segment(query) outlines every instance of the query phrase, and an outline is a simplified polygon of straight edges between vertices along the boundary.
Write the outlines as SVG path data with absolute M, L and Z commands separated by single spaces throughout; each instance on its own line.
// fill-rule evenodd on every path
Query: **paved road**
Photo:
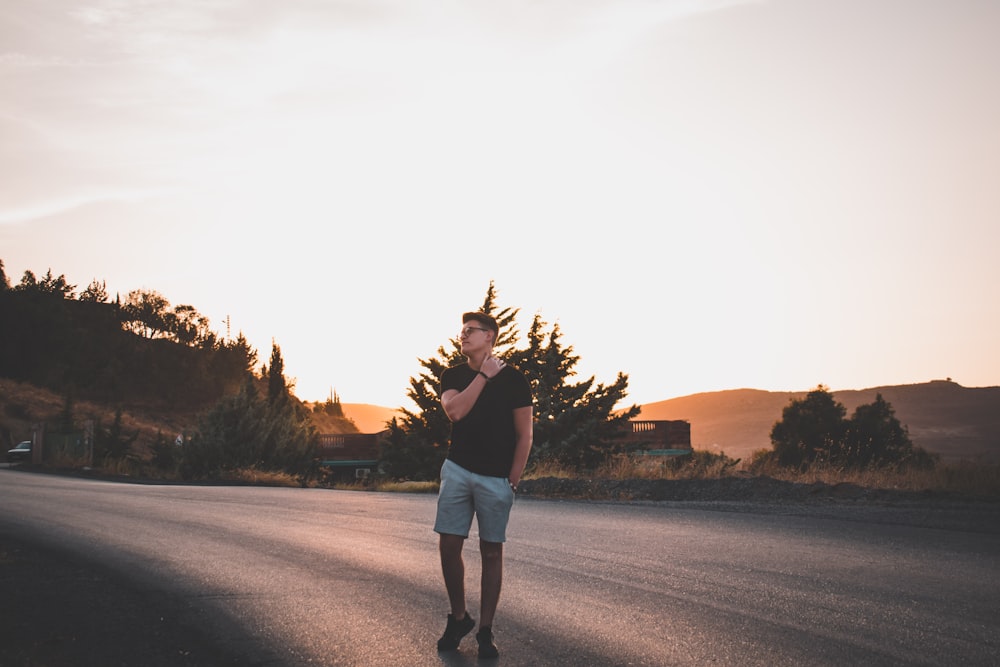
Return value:
M 521 499 L 515 507 L 507 549 L 507 577 L 496 628 L 503 665 L 996 665 L 1000 653 L 1000 513 L 995 506 L 802 506 L 664 503 L 627 505 Z M 434 496 L 289 489 L 121 484 L 0 470 L 0 529 L 109 563 L 135 581 L 180 595 L 219 641 L 254 665 L 475 665 L 475 642 L 469 637 L 458 653 L 439 655 L 434 648 L 447 609 L 431 530 Z M 471 609 L 477 608 L 478 557 L 471 541 L 466 550 Z

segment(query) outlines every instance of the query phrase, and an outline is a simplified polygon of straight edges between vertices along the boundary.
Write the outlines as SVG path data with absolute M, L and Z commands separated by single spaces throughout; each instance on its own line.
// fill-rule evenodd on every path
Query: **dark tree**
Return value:
M 913 460 L 917 454 L 906 429 L 896 417 L 893 407 L 878 393 L 874 403 L 858 406 L 848 423 L 842 458 L 845 464 L 857 467 L 892 464 Z
M 79 294 L 79 300 L 84 302 L 99 303 L 106 303 L 110 300 L 106 288 L 106 281 L 98 282 L 95 278 L 86 289 Z
M 526 348 L 518 348 L 519 333 L 514 322 L 519 310 L 497 307 L 495 288 L 491 281 L 480 311 L 492 315 L 501 327 L 494 353 L 524 372 L 532 386 L 535 398 L 535 427 L 532 459 L 548 458 L 574 466 L 593 467 L 618 450 L 617 439 L 629 420 L 640 411 L 636 405 L 615 415 L 614 408 L 626 394 L 627 376 L 620 373 L 613 385 L 594 384 L 594 377 L 578 383 L 569 382 L 578 359 L 571 347 L 563 347 L 558 325 L 546 332 L 544 323 L 537 314 L 533 321 Z M 436 357 L 418 360 L 425 371 L 411 380 L 407 395 L 417 406 L 417 410 L 401 409 L 403 417 L 390 423 L 388 441 L 383 454 L 383 467 L 388 475 L 399 478 L 435 479 L 446 454 L 451 425 L 440 404 L 439 391 L 441 375 L 446 368 L 465 361 L 457 337 L 438 349 Z
M 20 284 L 13 289 L 22 292 L 31 292 L 59 297 L 60 299 L 67 298 L 71 298 L 77 286 L 68 284 L 64 275 L 54 277 L 50 268 L 40 281 L 31 270 L 26 270 L 23 275 Z
M 310 470 L 317 442 L 317 435 L 305 406 L 285 394 L 283 399 L 270 400 L 260 396 L 256 386 L 256 379 L 249 375 L 236 396 L 225 397 L 202 418 L 197 431 L 184 447 L 181 469 L 183 475 L 190 478 L 216 478 L 241 469 L 285 472 L 304 475 Z M 275 374 L 273 367 L 269 373 Z
M 794 399 L 783 410 L 782 419 L 773 426 L 770 436 L 777 461 L 781 466 L 802 466 L 817 461 L 829 461 L 837 452 L 846 432 L 845 407 L 836 401 L 826 387 L 821 385 L 802 400 Z
M 457 335 L 449 344 L 438 348 L 436 357 L 418 360 L 424 371 L 416 377 L 410 378 L 407 395 L 417 406 L 416 410 L 401 408 L 402 418 L 389 423 L 389 433 L 383 452 L 381 463 L 384 471 L 391 477 L 424 480 L 435 479 L 446 455 L 451 425 L 441 406 L 438 394 L 441 375 L 446 368 L 464 361 Z M 494 353 L 504 358 L 518 338 L 515 320 L 518 310 L 497 309 L 495 302 L 495 288 L 491 281 L 481 311 L 491 315 L 497 320 L 500 330 Z
M 846 468 L 878 467 L 902 464 L 920 467 L 932 467 L 936 459 L 924 450 L 914 447 L 909 438 L 906 427 L 899 422 L 890 404 L 879 393 L 873 403 L 858 406 L 850 419 L 845 419 L 846 409 L 821 385 L 801 400 L 792 400 L 783 412 L 782 419 L 774 425 L 771 434 L 773 449 L 771 456 L 779 465 L 805 467 L 813 463 L 824 463 Z
M 264 374 L 267 380 L 268 392 L 268 401 L 272 403 L 281 399 L 287 398 L 288 394 L 288 389 L 284 375 L 283 360 L 281 353 L 280 348 L 276 343 L 272 342 L 272 351 L 270 359 L 270 367 L 264 369 Z
M 576 374 L 575 367 L 579 360 L 572 347 L 561 345 L 562 334 L 558 325 L 554 325 L 547 333 L 540 315 L 535 315 L 527 337 L 529 347 L 511 352 L 511 363 L 522 370 L 528 378 L 536 398 L 533 455 L 537 460 L 550 460 L 583 470 L 590 470 L 601 464 L 610 456 L 623 450 L 619 437 L 627 428 L 630 420 L 640 412 L 639 406 L 633 406 L 615 415 L 615 406 L 626 396 L 627 376 L 620 372 L 612 385 L 595 384 L 594 376 L 576 383 L 570 381 Z
M 110 427 L 104 428 L 100 423 L 95 430 L 94 455 L 95 461 L 102 461 L 106 459 L 119 460 L 126 458 L 132 451 L 133 446 L 139 435 L 138 430 L 126 435 L 122 422 L 122 408 L 116 408 L 114 419 Z
M 171 333 L 168 321 L 168 316 L 170 305 L 168 300 L 156 291 L 150 290 L 131 290 L 128 295 L 125 303 L 121 308 L 124 329 L 141 337 L 149 339 L 166 338 Z

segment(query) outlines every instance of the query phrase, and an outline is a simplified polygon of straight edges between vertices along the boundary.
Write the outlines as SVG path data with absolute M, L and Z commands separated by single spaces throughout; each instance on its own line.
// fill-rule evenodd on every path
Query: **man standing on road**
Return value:
M 442 372 L 440 393 L 443 410 L 452 424 L 451 440 L 447 457 L 442 467 L 435 530 L 438 534 L 442 570 L 451 610 L 444 633 L 438 642 L 438 651 L 456 650 L 463 637 L 473 629 L 475 621 L 466 611 L 465 597 L 463 547 L 468 536 L 474 513 L 477 518 L 482 565 L 481 586 L 480 629 L 476 635 L 479 658 L 490 658 L 499 656 L 491 630 L 502 584 L 503 552 L 507 524 L 515 493 L 532 447 L 532 397 L 529 383 L 520 371 L 506 364 L 492 353 L 500 331 L 494 318 L 481 312 L 467 312 L 462 315 L 463 326 L 459 338 L 462 352 L 467 361 Z

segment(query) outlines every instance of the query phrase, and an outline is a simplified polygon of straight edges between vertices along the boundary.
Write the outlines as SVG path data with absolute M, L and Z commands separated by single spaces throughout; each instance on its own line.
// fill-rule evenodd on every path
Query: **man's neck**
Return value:
M 484 351 L 467 357 L 468 364 L 473 370 L 478 371 L 480 370 L 483 362 L 486 358 L 489 352 L 490 351 Z

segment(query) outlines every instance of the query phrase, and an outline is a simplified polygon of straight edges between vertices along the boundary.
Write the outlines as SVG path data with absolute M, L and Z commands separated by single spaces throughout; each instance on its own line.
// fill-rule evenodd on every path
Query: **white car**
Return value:
M 8 450 L 7 455 L 7 460 L 9 463 L 24 462 L 31 462 L 32 456 L 32 441 L 28 440 L 19 443 L 15 448 Z

